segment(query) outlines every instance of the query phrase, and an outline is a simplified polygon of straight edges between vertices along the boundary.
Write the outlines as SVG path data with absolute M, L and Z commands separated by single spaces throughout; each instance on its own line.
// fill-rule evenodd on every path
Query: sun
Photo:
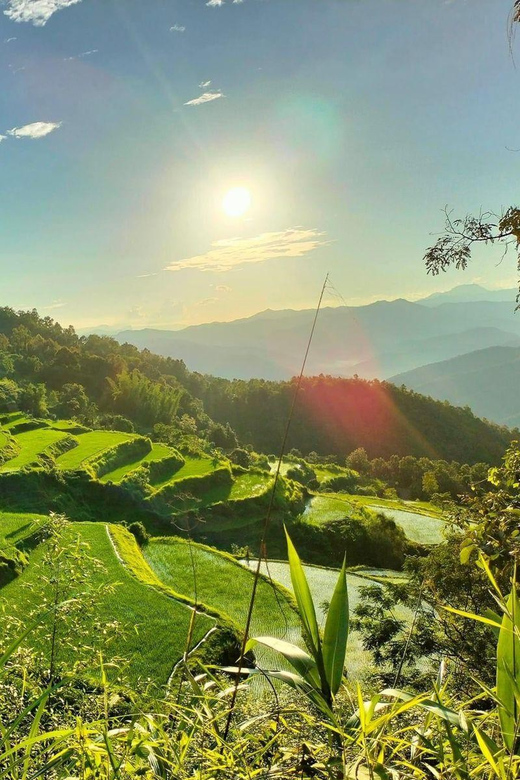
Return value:
M 222 203 L 223 208 L 226 214 L 231 217 L 239 217 L 244 215 L 251 207 L 251 195 L 248 189 L 244 187 L 235 187 L 227 192 Z

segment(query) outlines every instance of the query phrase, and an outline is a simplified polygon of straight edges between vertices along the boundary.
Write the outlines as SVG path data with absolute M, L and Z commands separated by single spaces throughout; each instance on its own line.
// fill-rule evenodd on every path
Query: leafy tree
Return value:
M 349 454 L 345 462 L 347 468 L 352 469 L 362 474 L 367 474 L 370 469 L 370 464 L 367 453 L 364 447 L 359 447 Z
M 439 492 L 439 486 L 434 472 L 429 471 L 424 474 L 422 480 L 422 489 L 425 495 L 430 498 L 435 494 Z
M 47 402 L 47 394 L 45 385 L 41 383 L 36 384 L 28 384 L 21 390 L 18 403 L 20 409 L 35 417 L 43 417 L 48 413 Z
M 66 418 L 74 418 L 81 417 L 87 413 L 90 405 L 90 402 L 82 385 L 74 383 L 66 383 L 57 394 L 57 404 L 54 410 L 57 415 Z
M 470 260 L 473 247 L 479 244 L 498 244 L 504 246 L 504 255 L 511 246 L 517 251 L 517 263 L 520 270 L 520 209 L 515 206 L 511 206 L 500 214 L 485 212 L 477 216 L 468 215 L 463 218 L 453 219 L 450 213 L 446 210 L 445 230 L 432 247 L 428 248 L 424 257 L 427 272 L 436 275 L 453 267 L 459 270 L 465 270 Z M 516 301 L 520 303 L 520 291 Z

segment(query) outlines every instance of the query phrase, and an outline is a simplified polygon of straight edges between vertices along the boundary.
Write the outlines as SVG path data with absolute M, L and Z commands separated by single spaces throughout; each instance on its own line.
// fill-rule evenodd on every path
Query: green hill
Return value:
M 510 426 L 518 426 L 520 422 L 520 403 L 518 393 L 520 382 L 520 349 L 516 347 L 496 346 L 470 352 L 448 360 L 423 366 L 414 370 L 393 377 L 392 381 L 398 384 L 402 384 L 422 394 L 460 406 L 469 406 L 476 414 L 498 423 Z

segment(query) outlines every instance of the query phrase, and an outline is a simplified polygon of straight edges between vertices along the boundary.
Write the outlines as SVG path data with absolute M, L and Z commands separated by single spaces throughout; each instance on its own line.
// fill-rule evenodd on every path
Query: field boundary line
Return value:
M 211 635 L 211 634 L 219 629 L 218 621 L 216 617 L 203 611 L 198 610 L 195 605 L 191 605 L 175 597 L 173 593 L 168 592 L 168 590 L 165 586 L 159 590 L 155 586 L 140 579 L 135 575 L 125 561 L 118 549 L 110 532 L 109 524 L 105 522 L 105 529 L 109 540 L 116 557 L 123 567 L 130 575 L 144 586 L 157 590 L 178 604 L 185 607 L 197 615 L 201 615 L 214 621 L 214 624 L 191 650 L 187 655 L 188 659 Z M 169 685 L 170 681 L 178 666 L 183 662 L 184 655 L 175 663 L 171 672 L 168 678 L 167 684 Z

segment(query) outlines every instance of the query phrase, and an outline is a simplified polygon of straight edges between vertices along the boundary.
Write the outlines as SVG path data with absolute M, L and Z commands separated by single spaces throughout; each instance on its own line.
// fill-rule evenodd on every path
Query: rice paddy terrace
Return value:
M 235 661 L 253 582 L 252 572 L 229 554 L 200 543 L 204 538 L 220 547 L 256 542 L 274 478 L 267 470 L 236 468 L 225 457 L 183 452 L 136 434 L 104 430 L 90 430 L 71 421 L 34 420 L 17 412 L 0 417 L 0 600 L 7 615 L 24 623 L 38 615 L 52 596 L 48 574 L 50 542 L 46 534 L 49 512 L 63 512 L 73 521 L 64 528 L 64 542 L 89 551 L 78 596 L 95 604 L 94 615 L 84 614 L 86 634 L 91 619 L 91 640 L 78 646 L 62 644 L 62 652 L 80 661 L 84 672 L 95 673 L 99 648 L 112 659 L 128 658 L 127 676 L 135 683 L 149 680 L 164 685 L 186 651 L 199 653 L 204 659 Z M 364 504 L 393 515 L 411 539 L 430 544 L 439 542 L 443 522 L 431 509 L 347 494 L 307 494 L 293 481 L 282 478 L 277 490 L 275 528 L 282 538 L 282 519 L 317 527 L 332 517 L 347 517 Z M 290 591 L 287 564 L 273 561 L 263 572 L 253 615 L 252 634 L 271 634 L 299 642 L 300 628 Z M 337 573 L 334 569 L 308 567 L 309 578 L 319 603 L 325 600 Z M 368 571 L 348 574 L 351 605 L 367 579 L 380 583 L 391 573 Z M 366 660 L 358 641 L 354 637 L 349 656 L 350 672 L 356 676 Z M 151 537 L 140 546 L 124 526 L 136 521 L 143 523 Z M 42 626 L 34 632 L 34 647 L 44 658 L 49 651 Z M 189 528 L 198 542 L 178 537 Z M 109 643 L 102 626 L 114 629 Z

